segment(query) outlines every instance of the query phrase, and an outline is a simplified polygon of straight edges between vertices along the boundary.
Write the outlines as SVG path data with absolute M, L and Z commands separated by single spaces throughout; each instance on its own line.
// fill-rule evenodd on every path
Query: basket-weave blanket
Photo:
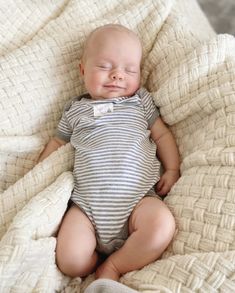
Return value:
M 162 258 L 138 271 L 128 273 L 121 278 L 121 282 L 141 292 L 235 292 L 235 61 L 235 39 L 229 35 L 215 35 L 193 0 L 184 1 L 162 0 L 103 0 L 13 1 L 0 1 L 0 193 L 0 292 L 82 292 L 94 276 L 90 276 L 85 280 L 67 278 L 56 268 L 55 259 L 56 232 L 66 209 L 73 185 L 73 150 L 69 144 L 59 149 L 41 163 L 35 165 L 40 152 L 54 132 L 66 101 L 84 92 L 83 86 L 78 67 L 84 41 L 89 32 L 98 26 L 108 23 L 120 23 L 134 30 L 141 38 L 144 50 L 142 83 L 151 91 L 163 117 L 175 136 L 181 155 L 181 177 L 165 200 L 175 217 L 177 225 L 175 237 Z

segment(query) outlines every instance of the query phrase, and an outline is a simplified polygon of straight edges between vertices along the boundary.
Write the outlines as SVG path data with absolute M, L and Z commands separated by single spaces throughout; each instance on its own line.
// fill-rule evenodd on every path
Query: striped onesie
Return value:
M 160 164 L 156 157 L 156 146 L 150 137 L 150 129 L 159 114 L 151 96 L 145 89 L 141 88 L 132 96 L 98 100 L 93 100 L 86 94 L 73 100 L 66 106 L 57 130 L 57 136 L 66 141 L 70 141 L 75 149 L 75 157 L 74 170 L 75 186 L 70 199 L 81 208 L 90 219 L 95 228 L 98 246 L 97 250 L 109 254 L 120 247 L 128 236 L 128 218 L 137 203 L 147 194 L 155 195 L 153 187 L 160 177 L 159 172 Z

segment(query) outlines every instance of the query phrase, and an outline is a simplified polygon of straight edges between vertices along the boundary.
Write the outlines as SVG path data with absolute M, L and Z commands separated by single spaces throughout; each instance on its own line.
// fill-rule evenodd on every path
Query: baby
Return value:
M 39 161 L 45 158 L 59 147 L 70 141 L 75 149 L 75 162 L 74 169 L 75 185 L 71 198 L 73 203 L 65 215 L 58 233 L 56 253 L 57 264 L 60 270 L 65 274 L 73 277 L 84 276 L 96 271 L 96 278 L 104 278 L 114 280 L 118 280 L 121 275 L 127 272 L 139 269 L 160 257 L 172 239 L 175 229 L 174 217 L 159 196 L 166 195 L 179 177 L 179 156 L 176 144 L 171 133 L 162 120 L 150 94 L 145 89 L 140 87 L 140 72 L 142 53 L 142 47 L 139 39 L 136 34 L 123 26 L 110 24 L 98 28 L 90 34 L 86 42 L 80 66 L 80 72 L 83 77 L 87 93 L 67 104 L 57 130 L 56 136 L 51 139 L 40 156 Z M 107 257 L 103 264 L 100 260 L 100 254 L 105 254 Z M 160 176 L 160 160 L 165 172 Z

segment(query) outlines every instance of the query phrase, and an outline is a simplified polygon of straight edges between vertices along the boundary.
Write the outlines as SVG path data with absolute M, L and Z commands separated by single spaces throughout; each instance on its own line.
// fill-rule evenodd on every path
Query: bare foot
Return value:
M 100 265 L 96 271 L 96 279 L 102 279 L 100 278 L 110 279 L 116 281 L 118 281 L 121 275 L 120 273 L 114 265 L 108 258 L 104 263 Z

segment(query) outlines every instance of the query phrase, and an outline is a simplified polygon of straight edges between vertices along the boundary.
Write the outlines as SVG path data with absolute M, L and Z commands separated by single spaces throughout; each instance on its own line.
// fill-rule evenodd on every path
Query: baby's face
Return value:
M 138 39 L 126 32 L 106 30 L 105 32 L 97 33 L 91 40 L 88 45 L 84 60 L 81 64 L 81 72 L 84 77 L 85 87 L 93 99 L 107 99 L 122 96 L 129 96 L 133 95 L 140 85 L 140 69 L 142 53 L 141 45 Z

